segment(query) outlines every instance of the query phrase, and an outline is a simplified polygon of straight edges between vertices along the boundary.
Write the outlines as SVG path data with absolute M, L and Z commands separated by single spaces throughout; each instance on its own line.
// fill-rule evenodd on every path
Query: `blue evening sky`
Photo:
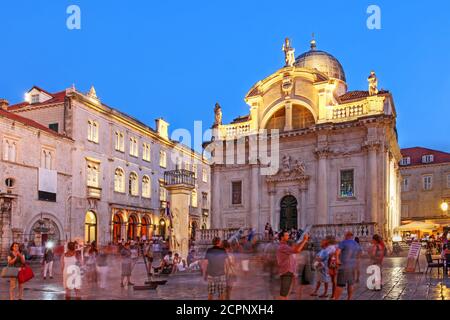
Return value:
M 398 130 L 401 147 L 423 146 L 450 152 L 449 125 L 450 53 L 450 1 L 386 1 L 378 0 L 314 1 L 212 0 L 202 1 L 34 0 L 0 0 L 0 96 L 14 103 L 21 101 L 24 93 L 34 84 L 52 92 L 60 91 L 74 83 L 79 90 L 86 92 L 93 83 L 102 101 L 131 115 L 154 127 L 154 118 L 162 116 L 171 123 L 170 129 L 185 128 L 192 130 L 194 120 L 203 120 L 205 129 L 213 123 L 213 107 L 217 100 L 222 106 L 225 123 L 249 112 L 243 98 L 252 85 L 284 65 L 284 57 L 281 48 L 285 36 L 290 36 L 297 55 L 309 49 L 310 34 L 315 31 L 318 48 L 329 52 L 339 59 L 345 70 L 350 90 L 367 90 L 367 77 L 371 69 L 375 70 L 379 78 L 379 87 L 390 90 L 394 95 L 398 116 Z M 381 7 L 382 30 L 369 30 L 366 26 L 367 8 L 371 3 Z M 70 30 L 66 27 L 67 7 L 74 4 L 81 8 L 81 30 Z

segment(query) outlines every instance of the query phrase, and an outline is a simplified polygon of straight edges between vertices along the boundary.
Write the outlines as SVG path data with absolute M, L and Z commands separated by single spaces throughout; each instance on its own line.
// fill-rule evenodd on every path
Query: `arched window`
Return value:
M 88 120 L 88 140 L 94 142 L 98 143 L 98 132 L 99 126 L 97 122 L 92 120 Z
M 137 231 L 138 221 L 137 217 L 133 214 L 129 216 L 128 221 L 128 233 L 127 231 L 128 240 L 135 240 L 137 235 Z
M 15 143 L 14 141 L 10 143 L 9 148 L 9 153 L 8 155 L 9 161 L 15 162 L 16 160 L 16 141 Z
M 135 172 L 131 172 L 129 178 L 129 194 L 133 196 L 138 196 L 139 194 L 138 181 L 138 177 L 136 173 Z
M 46 152 L 45 163 L 45 168 L 51 170 L 52 168 L 52 153 L 49 151 Z
M 9 140 L 5 139 L 3 143 L 3 160 L 8 161 L 9 161 Z
M 41 167 L 44 168 L 46 167 L 47 151 L 45 150 L 42 151 L 41 162 Z
M 144 235 L 146 239 L 148 239 L 150 235 L 150 221 L 148 217 L 146 216 L 142 217 L 142 219 L 140 233 L 140 238 L 143 239 L 144 239 Z
M 122 238 L 122 222 L 121 215 L 119 214 L 114 214 L 113 219 L 113 229 L 112 231 L 113 239 L 112 239 L 114 244 L 117 244 Z
M 145 175 L 142 180 L 142 196 L 146 198 L 150 198 L 151 196 L 151 187 L 150 180 L 149 176 Z
M 98 123 L 94 121 L 93 124 L 93 140 L 94 142 L 98 142 Z
M 119 150 L 120 152 L 120 139 L 119 132 L 116 131 L 115 134 L 115 150 Z
M 311 126 L 315 124 L 314 116 L 312 114 L 308 109 L 302 106 L 296 105 L 294 105 L 292 111 L 292 128 L 295 129 L 303 129 Z
M 91 141 L 92 141 L 93 133 L 93 122 L 90 120 L 88 120 L 88 140 Z
M 285 108 L 283 107 L 274 113 L 267 124 L 266 129 L 270 130 L 275 129 L 279 129 L 277 130 L 283 131 L 285 126 L 285 114 L 286 116 Z
M 160 219 L 159 221 L 159 225 L 158 230 L 159 236 L 163 237 L 165 240 L 166 232 L 166 221 L 164 219 Z
M 123 169 L 119 168 L 118 167 L 115 171 L 114 184 L 114 191 L 119 192 L 125 192 L 125 175 Z
M 124 152 L 124 134 L 122 132 L 118 131 L 116 131 L 115 134 L 115 150 L 119 151 Z
M 96 215 L 93 211 L 89 211 L 86 213 L 85 220 L 85 243 L 92 243 L 92 242 L 97 240 L 97 220 Z

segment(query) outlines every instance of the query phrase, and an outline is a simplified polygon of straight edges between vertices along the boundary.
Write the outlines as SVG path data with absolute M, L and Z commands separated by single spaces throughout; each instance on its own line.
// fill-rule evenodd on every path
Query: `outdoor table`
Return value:
M 439 262 L 443 261 L 442 262 L 445 260 L 441 255 L 432 255 L 431 258 L 432 256 L 432 260 L 437 260 Z

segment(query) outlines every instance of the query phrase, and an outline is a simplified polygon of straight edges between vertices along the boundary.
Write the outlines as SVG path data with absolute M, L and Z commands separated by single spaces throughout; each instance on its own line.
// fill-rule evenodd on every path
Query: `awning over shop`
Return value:
M 407 224 L 396 228 L 397 231 L 414 231 L 419 230 L 417 231 L 428 230 L 435 230 L 439 228 L 439 224 L 421 222 L 419 221 L 415 221 Z

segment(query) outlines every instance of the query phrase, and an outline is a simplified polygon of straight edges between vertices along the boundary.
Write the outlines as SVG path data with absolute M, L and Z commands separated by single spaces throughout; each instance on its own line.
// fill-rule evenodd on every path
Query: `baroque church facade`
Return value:
M 254 85 L 247 93 L 245 101 L 249 106 L 249 115 L 237 118 L 229 124 L 222 124 L 222 109 L 216 104 L 216 119 L 213 129 L 213 138 L 206 148 L 213 155 L 211 169 L 212 203 L 211 222 L 213 229 L 248 227 L 262 233 L 267 222 L 276 230 L 304 228 L 309 225 L 317 237 L 332 233 L 339 236 L 351 229 L 356 235 L 369 237 L 374 233 L 379 233 L 389 240 L 400 223 L 400 174 L 398 164 L 401 158 L 396 127 L 396 113 L 393 98 L 389 91 L 378 90 L 376 74 L 372 72 L 368 79 L 369 91 L 348 91 L 344 68 L 337 59 L 328 53 L 317 49 L 315 40 L 311 40 L 311 49 L 295 58 L 290 42 L 288 38 L 282 48 L 285 53 L 285 66 Z M 265 162 L 258 156 L 256 162 L 253 150 L 257 144 L 259 150 L 267 148 L 270 161 Z M 257 142 L 262 132 L 267 135 L 266 146 Z M 269 173 L 264 169 L 275 164 L 276 168 Z

